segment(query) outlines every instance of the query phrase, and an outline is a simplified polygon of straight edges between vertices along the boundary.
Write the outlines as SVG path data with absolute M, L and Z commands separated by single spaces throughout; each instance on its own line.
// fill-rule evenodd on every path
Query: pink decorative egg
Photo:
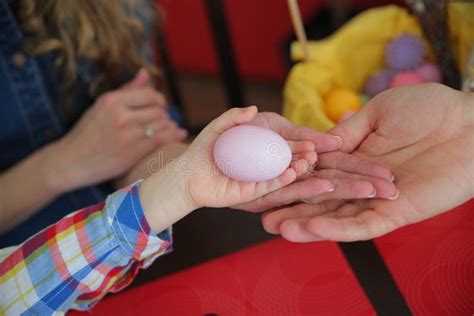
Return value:
M 217 140 L 214 147 L 214 160 L 219 170 L 225 175 L 239 181 L 248 182 L 260 182 L 269 180 L 279 176 L 287 169 L 291 162 L 292 158 L 292 153 L 288 144 L 281 136 L 268 129 L 249 125 L 241 125 L 230 129 L 223 133 Z
M 395 76 L 392 80 L 390 84 L 390 88 L 393 88 L 401 86 L 419 84 L 425 82 L 417 73 L 409 71 L 405 72 L 401 72 L 396 75 Z
M 424 81 L 429 82 L 441 82 L 441 74 L 440 70 L 438 66 L 432 63 L 426 62 L 417 68 L 415 71 Z

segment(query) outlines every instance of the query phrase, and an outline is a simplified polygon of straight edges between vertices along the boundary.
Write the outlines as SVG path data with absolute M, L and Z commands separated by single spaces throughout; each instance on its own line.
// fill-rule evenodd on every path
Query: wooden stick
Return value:
M 309 54 L 308 55 L 307 39 L 306 34 L 304 29 L 304 25 L 302 20 L 301 15 L 297 1 L 298 0 L 288 0 L 288 5 L 292 22 L 298 41 L 302 47 L 303 55 L 303 59 L 304 61 L 308 60 Z

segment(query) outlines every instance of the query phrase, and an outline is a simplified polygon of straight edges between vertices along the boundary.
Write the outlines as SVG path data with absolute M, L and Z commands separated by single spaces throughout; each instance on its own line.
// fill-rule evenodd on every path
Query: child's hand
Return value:
M 198 136 L 181 158 L 181 162 L 187 165 L 185 171 L 189 173 L 186 177 L 189 197 L 195 208 L 204 207 L 222 207 L 250 201 L 289 184 L 295 180 L 299 174 L 305 173 L 308 169 L 317 159 L 313 142 L 308 141 L 288 141 L 293 154 L 293 161 L 289 168 L 278 177 L 265 182 L 253 183 L 241 182 L 228 177 L 221 173 L 215 165 L 213 157 L 213 148 L 217 138 L 229 129 L 238 125 L 247 123 L 253 120 L 257 114 L 257 110 L 255 106 L 244 108 L 236 108 L 229 110 L 209 124 Z
M 254 183 L 241 182 L 227 177 L 218 170 L 213 157 L 213 148 L 218 137 L 232 127 L 252 121 L 258 113 L 255 106 L 245 108 L 234 108 L 226 112 L 209 124 L 197 137 L 184 154 L 161 169 L 159 173 L 144 181 L 140 189 L 140 197 L 145 211 L 145 215 L 155 231 L 160 231 L 186 215 L 193 210 L 202 207 L 223 207 L 248 202 L 281 188 L 295 181 L 298 175 L 305 173 L 317 160 L 314 144 L 310 141 L 292 141 L 288 142 L 293 154 L 293 161 L 288 169 L 283 172 L 279 177 L 264 182 Z

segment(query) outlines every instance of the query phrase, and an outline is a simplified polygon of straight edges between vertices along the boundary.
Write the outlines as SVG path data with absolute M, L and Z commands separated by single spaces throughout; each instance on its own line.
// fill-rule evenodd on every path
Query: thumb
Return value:
M 205 128 L 206 132 L 221 134 L 227 130 L 237 125 L 244 124 L 250 122 L 256 115 L 258 111 L 257 106 L 250 106 L 243 108 L 233 108 L 227 111 L 220 116 L 214 120 Z
M 136 87 L 141 87 L 147 85 L 149 82 L 151 77 L 148 71 L 144 68 L 140 68 L 140 69 L 136 74 L 132 80 L 122 86 L 125 88 Z
M 360 144 L 368 135 L 372 130 L 373 128 L 371 120 L 369 118 L 369 103 L 366 106 L 349 118 L 343 121 L 327 132 L 333 135 L 341 137 L 343 141 L 342 145 L 340 150 L 344 152 L 349 153 L 356 149 Z

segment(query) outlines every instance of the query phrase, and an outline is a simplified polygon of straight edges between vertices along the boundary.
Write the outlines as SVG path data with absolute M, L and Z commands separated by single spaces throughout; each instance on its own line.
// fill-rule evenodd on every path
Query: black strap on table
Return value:
M 241 81 L 237 69 L 233 49 L 230 38 L 223 1 L 221 0 L 206 0 L 206 5 L 209 18 L 211 25 L 211 30 L 213 34 L 216 51 L 218 57 L 222 79 L 225 85 L 226 92 L 229 102 L 229 106 L 234 107 L 241 107 L 245 105 L 245 103 L 241 87 Z
M 385 264 L 373 241 L 360 241 L 362 242 L 338 243 L 345 257 L 371 303 L 378 315 L 412 315 L 409 307 L 391 274 Z

